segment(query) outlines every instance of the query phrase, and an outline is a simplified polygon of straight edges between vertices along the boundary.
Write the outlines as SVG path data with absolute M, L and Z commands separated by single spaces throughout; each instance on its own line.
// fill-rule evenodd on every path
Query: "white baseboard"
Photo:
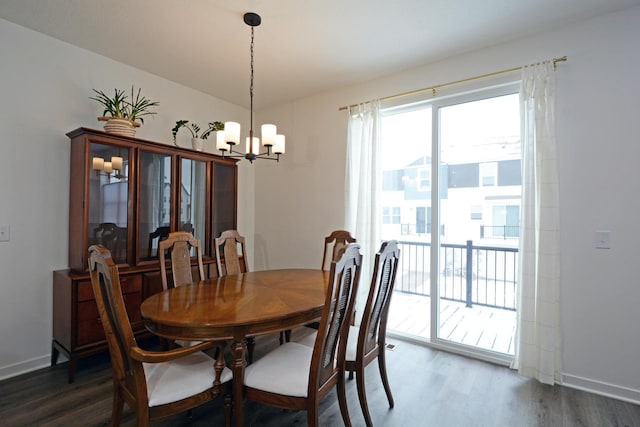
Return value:
M 3 367 L 0 367 L 0 380 L 6 379 L 36 370 L 50 366 L 50 362 L 51 360 L 50 355 L 39 357 L 26 361 Z
M 640 404 L 640 390 L 636 390 L 616 385 L 601 382 L 581 377 L 566 374 L 562 374 L 562 385 L 567 387 L 585 391 L 596 394 L 636 404 Z

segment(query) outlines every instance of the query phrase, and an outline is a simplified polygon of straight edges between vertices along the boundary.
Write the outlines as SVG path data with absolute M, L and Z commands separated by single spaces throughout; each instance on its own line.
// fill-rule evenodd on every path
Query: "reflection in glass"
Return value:
M 214 171 L 215 192 L 214 199 L 214 237 L 219 237 L 222 231 L 236 228 L 235 221 L 236 216 L 235 185 L 235 175 L 236 171 L 234 166 L 219 164 L 214 164 Z
M 89 245 L 100 244 L 109 249 L 116 263 L 126 263 L 127 255 L 127 233 L 128 183 L 129 149 L 114 146 L 92 143 L 90 150 L 90 160 L 94 165 L 99 160 L 111 163 L 111 159 L 116 158 L 120 167 L 119 173 L 109 173 L 106 169 L 96 170 L 92 169 L 89 182 Z
M 206 214 L 207 210 L 206 171 L 207 166 L 206 162 L 187 159 L 182 159 L 182 168 L 180 202 L 180 226 L 182 231 L 191 232 L 202 244 L 206 244 L 205 234 Z M 195 249 L 192 248 L 192 255 L 196 256 Z
M 157 250 L 159 241 L 166 239 L 170 231 L 171 197 L 171 156 L 142 151 L 140 159 L 139 223 L 139 253 L 142 260 L 158 258 Z

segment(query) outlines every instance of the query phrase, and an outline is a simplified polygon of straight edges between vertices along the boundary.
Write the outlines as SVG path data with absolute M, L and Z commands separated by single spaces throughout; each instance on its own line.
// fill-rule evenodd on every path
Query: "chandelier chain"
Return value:
M 250 133 L 249 137 L 251 142 L 253 139 L 253 104 L 254 82 L 254 28 L 252 25 L 251 30 L 250 57 Z

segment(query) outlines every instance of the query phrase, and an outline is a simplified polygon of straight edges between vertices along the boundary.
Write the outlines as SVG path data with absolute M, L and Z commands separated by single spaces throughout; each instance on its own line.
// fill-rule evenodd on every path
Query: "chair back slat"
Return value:
M 161 278 L 164 289 L 193 283 L 192 267 L 191 262 L 191 254 L 193 250 L 197 259 L 197 263 L 199 280 L 205 279 L 202 257 L 202 246 L 200 240 L 196 239 L 191 233 L 183 231 L 169 233 L 168 237 L 160 242 L 158 248 Z M 173 283 L 169 284 L 167 280 L 166 265 L 166 254 L 168 251 L 170 254 Z

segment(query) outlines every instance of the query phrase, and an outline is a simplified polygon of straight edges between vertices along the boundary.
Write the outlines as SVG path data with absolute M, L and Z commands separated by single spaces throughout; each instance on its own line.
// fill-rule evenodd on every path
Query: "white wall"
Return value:
M 640 239 L 640 169 L 637 165 L 640 158 L 640 6 L 517 41 L 451 58 L 438 63 L 302 100 L 261 113 L 261 119 L 275 122 L 287 136 L 287 152 L 279 167 L 258 165 L 257 169 L 255 226 L 256 234 L 256 268 L 297 266 L 316 267 L 321 258 L 322 238 L 331 230 L 343 225 L 345 159 L 347 112 L 337 110 L 341 106 L 465 78 L 568 54 L 568 62 L 559 64 L 557 75 L 557 131 L 561 201 L 561 316 L 563 340 L 563 370 L 565 384 L 640 402 L 640 377 L 638 369 L 640 310 L 640 281 L 638 277 L 638 243 Z M 595 230 L 611 230 L 612 250 L 595 250 Z
M 204 125 L 213 120 L 238 120 L 245 125 L 248 121 L 248 110 L 56 40 L 0 19 L 0 170 L 0 224 L 11 225 L 11 242 L 0 242 L 0 343 L 0 378 L 48 365 L 52 332 L 52 270 L 68 268 L 69 143 L 66 133 L 79 127 L 102 128 L 95 118 L 103 113 L 97 103 L 88 99 L 94 88 L 110 93 L 116 87 L 127 90 L 132 85 L 142 88 L 142 93 L 149 98 L 160 102 L 157 115 L 148 118 L 136 135 L 144 139 L 172 144 L 171 129 L 177 119 L 188 119 Z M 253 234 L 253 168 L 241 162 L 239 169 L 239 227 L 250 239 Z M 207 140 L 209 152 L 214 140 Z M 179 144 L 189 144 L 185 137 Z

